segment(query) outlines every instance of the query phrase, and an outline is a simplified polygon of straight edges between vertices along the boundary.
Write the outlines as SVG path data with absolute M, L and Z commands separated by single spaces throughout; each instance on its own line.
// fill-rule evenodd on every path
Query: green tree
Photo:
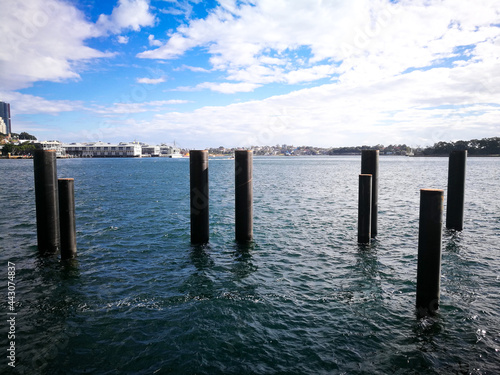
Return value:
M 19 135 L 19 139 L 26 140 L 37 140 L 37 138 L 33 135 L 30 134 L 26 132 L 21 132 Z

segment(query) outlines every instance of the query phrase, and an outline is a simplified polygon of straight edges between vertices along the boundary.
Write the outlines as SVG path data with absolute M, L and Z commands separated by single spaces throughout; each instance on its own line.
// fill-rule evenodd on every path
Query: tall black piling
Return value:
M 371 234 L 371 213 L 372 205 L 371 207 L 372 193 L 372 174 L 360 174 L 359 177 L 358 210 L 358 243 L 365 244 L 370 243 Z
M 194 244 L 203 244 L 209 242 L 209 193 L 208 170 L 208 150 L 190 150 L 190 203 L 191 225 L 191 242 Z
M 417 313 L 419 317 L 434 315 L 439 306 L 440 288 L 441 262 L 442 223 L 443 203 L 444 191 L 435 189 L 421 189 L 420 194 L 420 207 L 419 228 L 418 251 L 417 282 L 416 301 Z
M 377 227 L 378 209 L 378 192 L 379 158 L 379 150 L 362 150 L 361 163 L 361 174 L 372 174 L 372 181 L 371 216 L 371 238 L 375 238 L 378 233 Z
M 235 153 L 235 237 L 237 242 L 245 242 L 252 241 L 253 237 L 253 179 L 253 173 L 252 169 L 253 153 L 251 150 L 237 150 Z
M 446 228 L 460 231 L 463 230 L 464 208 L 465 180 L 466 170 L 467 150 L 456 150 L 451 152 L 449 157 L 448 180 L 447 199 L 446 222 Z
M 57 253 L 60 247 L 60 235 L 59 218 L 58 195 L 57 168 L 56 163 L 56 151 L 52 150 L 35 150 L 34 157 L 34 175 L 35 191 L 36 213 L 38 248 L 41 255 L 48 255 Z
M 75 208 L 74 189 L 74 179 L 71 178 L 58 179 L 59 201 L 60 222 L 61 244 L 60 242 L 61 253 L 61 259 L 68 259 L 75 258 L 77 254 L 76 233 Z

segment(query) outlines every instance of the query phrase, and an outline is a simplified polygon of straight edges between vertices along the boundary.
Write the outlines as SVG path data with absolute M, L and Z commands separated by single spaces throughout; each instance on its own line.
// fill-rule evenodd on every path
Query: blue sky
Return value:
M 28 1 L 0 0 L 1 9 L 10 9 L 0 14 L 0 101 L 11 102 L 13 132 L 28 131 L 42 140 L 57 139 L 64 142 L 112 142 L 138 140 L 154 144 L 174 142 L 186 148 L 288 144 L 328 147 L 367 144 L 406 143 L 413 146 L 433 144 L 438 141 L 500 136 L 500 6 L 497 1 L 435 0 L 392 1 L 382 0 L 324 0 L 208 1 L 132 0 L 107 1 L 87 0 L 32 0 Z

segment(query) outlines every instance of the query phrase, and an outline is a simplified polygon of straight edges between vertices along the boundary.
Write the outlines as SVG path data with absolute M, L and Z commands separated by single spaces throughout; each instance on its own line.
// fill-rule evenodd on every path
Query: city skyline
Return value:
M 64 2 L 56 0 L 23 2 L 0 0 L 4 8 L 13 10 L 0 15 L 4 37 L 0 41 L 0 101 L 11 104 L 12 132 L 27 131 L 42 140 L 57 139 L 63 142 L 116 142 L 124 139 L 139 139 L 152 144 L 158 139 L 177 143 L 184 148 L 226 147 L 278 144 L 307 144 L 320 147 L 337 147 L 364 144 L 386 144 L 431 145 L 437 142 L 498 136 L 500 128 L 500 8 L 490 1 L 402 1 L 274 2 L 252 1 L 161 1 L 129 0 L 109 1 L 79 0 Z

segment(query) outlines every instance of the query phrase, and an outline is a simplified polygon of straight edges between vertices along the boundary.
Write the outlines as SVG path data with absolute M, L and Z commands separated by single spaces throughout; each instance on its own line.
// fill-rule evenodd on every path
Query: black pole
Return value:
M 358 243 L 366 244 L 370 242 L 371 234 L 371 215 L 372 183 L 372 174 L 360 174 L 359 177 L 358 210 Z
M 203 244 L 209 242 L 209 195 L 208 172 L 208 150 L 190 150 L 190 201 L 191 223 L 191 242 L 194 244 Z
M 75 209 L 74 188 L 74 179 L 70 178 L 58 179 L 60 220 L 61 244 L 61 259 L 68 259 L 75 258 L 77 254 L 76 235 Z
M 377 227 L 378 207 L 378 189 L 379 155 L 379 150 L 362 150 L 361 165 L 361 174 L 372 174 L 372 195 L 371 222 L 371 238 L 375 238 L 378 233 Z
M 253 153 L 251 150 L 237 150 L 235 153 L 235 233 L 236 241 L 241 242 L 245 242 L 252 241 L 253 237 L 253 194 L 252 183 L 253 173 L 252 169 Z
M 418 251 L 417 284 L 416 301 L 417 313 L 419 317 L 433 315 L 437 310 L 439 306 L 440 288 L 441 262 L 442 225 L 443 201 L 444 191 L 435 189 L 421 189 L 420 194 L 420 209 L 419 228 Z
M 59 217 L 58 196 L 57 170 L 56 161 L 56 151 L 52 150 L 35 150 L 34 157 L 34 174 L 35 190 L 37 229 L 38 247 L 40 254 L 45 255 L 57 253 L 60 246 L 60 238 Z
M 464 208 L 465 180 L 466 170 L 467 150 L 456 150 L 451 152 L 449 158 L 448 181 L 447 201 L 446 222 L 446 228 L 459 231 L 463 230 Z

